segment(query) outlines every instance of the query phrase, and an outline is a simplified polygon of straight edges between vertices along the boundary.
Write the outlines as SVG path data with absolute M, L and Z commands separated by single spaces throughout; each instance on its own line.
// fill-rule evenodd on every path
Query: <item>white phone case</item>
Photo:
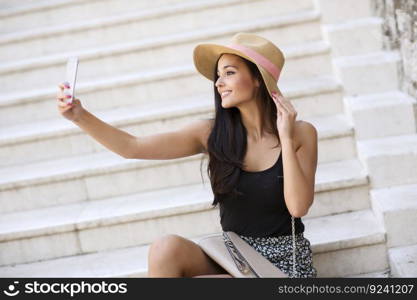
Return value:
M 65 88 L 64 90 L 64 94 L 67 95 L 71 95 L 71 98 L 65 98 L 65 103 L 70 104 L 68 103 L 72 103 L 74 96 L 75 90 L 76 78 L 78 66 L 78 57 L 71 57 L 67 59 L 66 72 L 66 77 L 65 81 L 66 81 L 70 84 L 70 88 L 69 89 Z

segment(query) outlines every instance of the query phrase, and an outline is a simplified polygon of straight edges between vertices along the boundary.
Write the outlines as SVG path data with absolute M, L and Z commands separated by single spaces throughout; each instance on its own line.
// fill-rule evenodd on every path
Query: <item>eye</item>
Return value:
M 227 71 L 226 74 L 229 75 L 229 73 L 233 74 L 236 72 L 231 71 Z M 221 75 L 217 74 L 218 77 L 221 77 L 219 76 Z

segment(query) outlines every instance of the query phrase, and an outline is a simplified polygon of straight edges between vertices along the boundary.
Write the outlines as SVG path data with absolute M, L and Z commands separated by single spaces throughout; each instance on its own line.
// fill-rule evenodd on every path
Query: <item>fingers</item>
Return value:
M 295 111 L 294 107 L 293 106 L 290 101 L 289 101 L 285 98 L 281 96 L 282 97 L 279 97 L 280 100 L 283 105 L 283 106 L 287 108 L 287 110 L 294 111 Z
M 59 106 L 63 106 L 61 104 L 63 103 L 65 107 L 67 105 L 64 100 L 72 97 L 70 96 L 72 95 L 68 95 L 70 94 L 64 92 L 64 89 L 68 89 L 69 88 L 69 84 L 67 82 L 63 82 L 63 83 L 58 84 L 59 89 L 61 89 L 57 92 L 56 99 L 58 100 L 59 104 Z
M 58 101 L 58 106 L 62 108 L 70 107 L 74 106 L 70 103 L 68 103 L 68 104 L 62 101 L 60 101 L 59 103 Z
M 281 112 L 287 112 L 287 110 L 286 109 L 277 96 L 276 97 L 274 94 L 273 99 L 277 107 L 277 110 Z
M 58 84 L 59 89 L 60 89 L 57 94 L 57 97 L 60 97 L 65 94 L 62 92 L 65 90 L 63 89 L 68 89 L 70 87 L 68 83 L 67 82 L 63 82 L 63 83 Z
M 67 95 L 62 95 L 64 96 L 58 96 L 57 98 L 58 102 L 58 106 L 61 107 L 68 107 L 72 106 L 72 103 L 69 103 L 65 102 L 66 97 L 67 99 L 71 97 Z M 73 101 L 74 103 L 74 100 Z
M 57 94 L 57 99 L 61 101 L 63 101 L 63 100 L 71 98 L 71 95 L 67 94 Z
M 286 100 L 283 96 L 277 96 L 275 93 L 273 99 L 277 106 L 277 108 L 279 108 L 284 112 L 291 114 L 296 114 L 296 112 L 294 108 L 290 102 Z
M 62 83 L 61 83 L 58 85 L 60 88 L 62 90 L 66 88 L 70 88 L 70 86 L 68 82 L 64 82 Z

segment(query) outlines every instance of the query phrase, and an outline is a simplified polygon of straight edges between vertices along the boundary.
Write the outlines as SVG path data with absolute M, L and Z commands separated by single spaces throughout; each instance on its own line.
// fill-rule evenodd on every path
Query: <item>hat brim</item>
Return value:
M 200 44 L 195 47 L 193 55 L 194 64 L 197 70 L 204 76 L 209 80 L 214 81 L 215 71 L 215 67 L 218 59 L 223 53 L 234 54 L 240 56 L 254 63 L 258 68 L 264 81 L 270 95 L 272 98 L 272 93 L 275 92 L 280 96 L 282 96 L 281 92 L 277 85 L 277 83 L 273 77 L 263 68 L 259 65 L 251 58 L 247 56 L 243 53 L 237 50 L 222 45 L 214 44 Z

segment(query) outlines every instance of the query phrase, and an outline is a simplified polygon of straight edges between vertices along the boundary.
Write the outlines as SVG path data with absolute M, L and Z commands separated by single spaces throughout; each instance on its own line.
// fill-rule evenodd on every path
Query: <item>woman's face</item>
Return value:
M 247 66 L 239 56 L 231 54 L 222 54 L 218 62 L 218 66 L 217 73 L 219 77 L 215 84 L 222 100 L 221 104 L 223 108 L 236 107 L 246 102 L 254 100 L 254 93 L 256 88 L 259 87 L 259 81 L 252 79 L 251 74 Z M 225 94 L 226 91 L 231 91 Z

